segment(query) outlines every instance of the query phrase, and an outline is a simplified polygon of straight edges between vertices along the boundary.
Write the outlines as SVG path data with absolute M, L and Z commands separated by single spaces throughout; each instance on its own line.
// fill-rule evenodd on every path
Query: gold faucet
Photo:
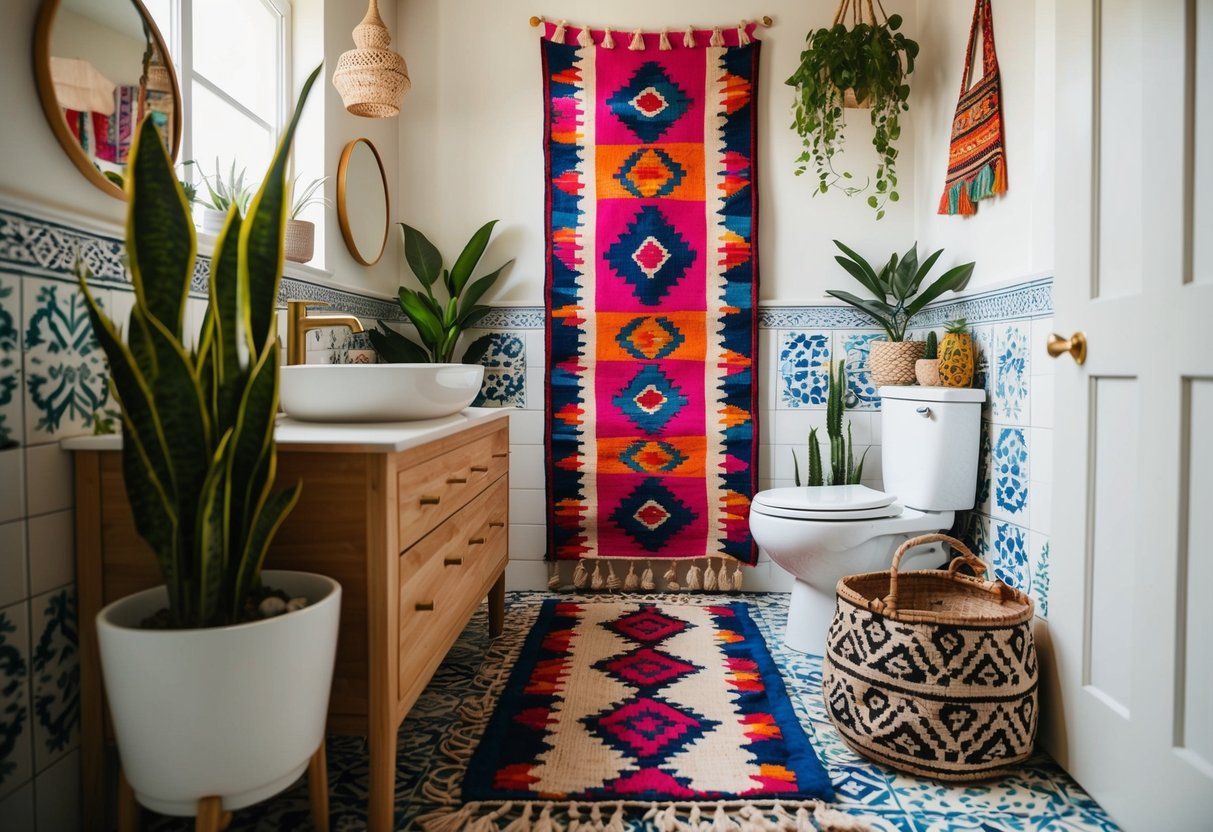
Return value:
M 288 338 L 287 361 L 288 365 L 304 364 L 306 360 L 306 333 L 311 330 L 320 328 L 342 326 L 347 327 L 353 332 L 364 332 L 360 319 L 348 314 L 321 314 L 308 316 L 307 311 L 309 307 L 328 306 L 326 302 L 310 300 L 289 300 L 287 304 L 288 310 Z

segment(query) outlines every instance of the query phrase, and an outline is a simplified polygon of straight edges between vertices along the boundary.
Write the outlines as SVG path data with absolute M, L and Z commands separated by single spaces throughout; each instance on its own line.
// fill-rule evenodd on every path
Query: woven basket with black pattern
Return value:
M 890 570 L 843 577 L 837 588 L 837 608 L 828 635 L 823 670 L 823 693 L 828 714 L 846 743 L 864 756 L 897 769 L 944 781 L 980 780 L 1000 775 L 1032 754 L 1037 725 L 1038 663 L 1031 630 L 1032 600 L 1007 584 L 957 572 L 965 564 L 981 577 L 989 568 L 959 541 L 939 533 L 908 539 L 895 553 Z M 909 548 L 937 541 L 948 542 L 959 554 L 946 570 L 897 573 L 899 562 Z

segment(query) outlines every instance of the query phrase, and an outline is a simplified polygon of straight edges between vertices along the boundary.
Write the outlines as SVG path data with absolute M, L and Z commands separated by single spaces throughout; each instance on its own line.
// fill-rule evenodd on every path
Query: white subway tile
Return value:
M 543 560 L 546 552 L 546 527 L 541 524 L 530 524 L 516 523 L 509 526 L 509 555 L 511 560 Z
M 77 749 L 39 774 L 35 781 L 37 822 L 38 832 L 73 832 L 81 828 L 79 799 L 80 783 L 80 753 Z
M 1030 465 L 1030 478 L 1032 482 L 1042 481 L 1047 482 L 1053 482 L 1053 432 L 1051 428 L 1042 428 L 1034 427 L 1029 429 Z
M 20 446 L 0 451 L 0 523 L 15 520 L 26 515 L 25 500 L 24 451 Z
M 72 454 L 62 449 L 58 443 L 44 444 L 25 448 L 27 510 L 30 517 L 70 508 L 74 505 Z
M 546 345 L 545 340 L 545 330 L 524 330 L 524 338 L 526 350 L 526 364 L 528 368 L 534 367 L 542 371 L 545 366 Z
M 544 561 L 512 560 L 507 565 L 505 574 L 507 591 L 546 591 L 548 587 L 548 566 Z
M 509 523 L 544 525 L 546 518 L 545 495 L 544 489 L 519 489 L 511 488 L 510 492 Z
M 511 489 L 517 488 L 524 489 L 541 489 L 545 487 L 544 454 L 543 447 L 535 445 L 510 445 L 510 483 Z
M 543 412 L 545 407 L 546 381 L 542 368 L 529 368 L 526 374 L 524 383 L 525 393 L 525 409 Z
M 72 582 L 75 574 L 74 547 L 74 511 L 67 510 L 31 517 L 28 521 L 28 545 L 30 595 L 38 595 Z
M 33 780 L 28 780 L 6 796 L 0 798 L 0 816 L 4 821 L 5 832 L 35 832 L 35 809 L 34 786 Z M 7 778 L 13 783 L 21 782 L 14 773 Z
M 1052 428 L 1054 423 L 1054 397 L 1055 377 L 1051 375 L 1042 375 L 1031 378 L 1031 419 L 1030 424 L 1035 427 Z
M 1032 481 L 1029 492 L 1029 526 L 1033 531 L 1046 535 L 1051 534 L 1052 497 L 1053 485 L 1051 480 L 1045 481 Z
M 16 603 L 28 597 L 26 544 L 25 546 L 26 525 L 25 521 L 17 520 L 0 525 L 0 608 Z
M 777 410 L 774 415 L 774 431 L 771 437 L 775 444 L 790 445 L 798 446 L 806 442 L 810 429 L 814 427 L 819 427 L 818 435 L 822 437 L 825 433 L 826 414 L 824 410 L 807 409 Z
M 544 412 L 532 410 L 511 409 L 509 417 L 510 427 L 510 444 L 527 445 L 544 445 Z
M 1031 359 L 1030 369 L 1033 376 L 1053 375 L 1057 360 L 1049 356 L 1046 349 L 1048 337 L 1054 330 L 1054 317 L 1050 317 L 1036 318 L 1031 321 L 1030 351 Z

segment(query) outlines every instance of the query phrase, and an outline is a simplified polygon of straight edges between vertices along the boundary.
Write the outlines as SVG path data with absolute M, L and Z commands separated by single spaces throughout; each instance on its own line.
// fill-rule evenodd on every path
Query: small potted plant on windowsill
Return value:
M 910 88 L 905 79 L 912 73 L 919 46 L 899 31 L 903 18 L 895 14 L 879 21 L 870 2 L 865 9 L 861 0 L 841 0 L 831 27 L 809 31 L 799 67 L 786 83 L 795 88 L 793 127 L 805 146 L 797 161 L 796 175 L 803 174 L 811 164 L 819 178 L 814 195 L 838 188 L 849 196 L 867 191 L 872 179 L 858 186 L 851 171 L 836 172 L 833 160 L 844 144 L 847 108 L 868 108 L 874 132 L 872 142 L 879 157 L 872 194 L 867 198 L 879 221 L 884 215 L 887 202 L 898 202 L 896 163 L 898 152 L 895 145 L 901 135 L 900 112 L 908 111 Z
M 218 158 L 215 159 L 215 172 L 213 176 L 201 175 L 201 181 L 207 192 L 205 197 L 199 196 L 197 201 L 202 205 L 201 220 L 201 230 L 208 234 L 217 235 L 222 231 L 230 209 L 234 207 L 240 215 L 244 216 L 254 189 L 245 183 L 245 172 L 243 168 L 237 173 L 234 160 L 226 178 L 222 175 Z
M 136 300 L 124 335 L 93 298 L 83 266 L 80 280 L 92 326 L 109 362 L 111 388 L 121 410 L 124 483 L 136 528 L 158 563 L 165 584 L 109 603 L 96 617 L 103 678 L 125 779 L 139 803 L 166 814 L 212 816 L 256 802 L 287 787 L 310 765 L 323 772 L 323 741 L 336 646 L 341 588 L 332 578 L 301 572 L 265 572 L 266 580 L 291 600 L 276 596 L 261 584 L 262 566 L 272 538 L 298 498 L 300 484 L 275 492 L 279 351 L 275 322 L 287 205 L 284 169 L 302 105 L 320 71 L 318 67 L 304 85 L 295 113 L 245 217 L 231 204 L 217 239 L 210 272 L 210 302 L 197 349 L 185 347 L 184 310 L 194 267 L 196 240 L 184 193 L 151 119 L 142 121 L 135 139 L 125 187 L 129 198 L 126 243 Z
M 951 268 L 920 291 L 920 286 L 944 250 L 936 251 L 920 264 L 918 260 L 916 244 L 901 257 L 894 253 L 878 273 L 866 260 L 836 239 L 835 244 L 846 256 L 835 256 L 836 261 L 875 297 L 863 298 L 842 290 L 826 290 L 828 294 L 853 306 L 869 315 L 887 334 L 889 340 L 873 340 L 868 365 L 875 386 L 913 384 L 915 380 L 915 362 L 922 354 L 924 343 L 904 340 L 908 323 L 915 315 L 946 291 L 958 291 L 966 285 L 976 264 L 972 262 Z
M 292 202 L 285 233 L 286 259 L 293 262 L 308 263 L 314 256 L 315 225 L 312 221 L 298 219 L 299 215 L 309 206 L 318 204 L 330 207 L 331 203 L 320 191 L 328 177 L 314 179 L 301 189 L 299 185 L 299 175 L 292 184 Z

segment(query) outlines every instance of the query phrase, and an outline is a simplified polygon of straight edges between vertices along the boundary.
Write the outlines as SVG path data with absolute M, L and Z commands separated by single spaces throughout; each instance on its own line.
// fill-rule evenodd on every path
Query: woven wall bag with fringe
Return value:
M 980 577 L 989 569 L 959 541 L 941 533 L 914 537 L 898 547 L 889 570 L 844 577 L 837 586 L 837 610 L 828 634 L 823 670 L 823 693 L 827 712 L 845 742 L 861 755 L 894 768 L 943 781 L 971 781 L 1000 776 L 1032 754 L 1037 725 L 1038 663 L 1031 629 L 1032 599 L 1004 583 L 958 573 L 959 566 L 967 565 Z M 937 541 L 946 542 L 959 553 L 947 569 L 898 573 L 899 561 L 909 548 Z
M 1006 157 L 1002 114 L 1000 73 L 995 48 L 991 5 L 990 0 L 976 0 L 961 82 L 961 89 L 953 121 L 946 184 L 938 209 L 939 214 L 973 215 L 977 212 L 976 202 L 1007 191 Z M 970 87 L 974 42 L 979 24 L 982 30 L 983 75 L 977 84 Z

